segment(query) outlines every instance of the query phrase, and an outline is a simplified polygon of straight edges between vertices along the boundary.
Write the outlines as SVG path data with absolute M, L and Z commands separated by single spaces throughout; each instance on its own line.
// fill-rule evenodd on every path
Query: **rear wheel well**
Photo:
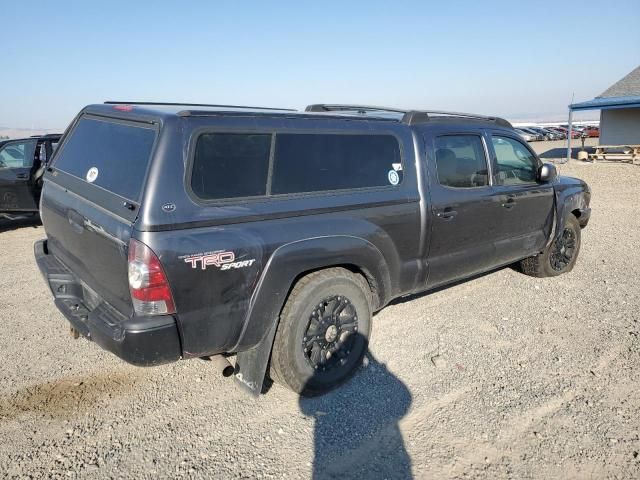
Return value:
M 366 280 L 371 292 L 373 305 L 371 305 L 372 311 L 375 311 L 379 309 L 381 301 L 378 283 L 374 276 L 368 271 L 354 264 L 350 264 L 339 264 L 329 265 L 314 269 L 307 270 L 300 273 L 296 276 L 291 284 L 287 293 L 287 297 L 288 297 L 298 281 L 302 278 L 310 274 L 315 272 L 332 268 L 344 268 L 352 273 L 360 275 Z

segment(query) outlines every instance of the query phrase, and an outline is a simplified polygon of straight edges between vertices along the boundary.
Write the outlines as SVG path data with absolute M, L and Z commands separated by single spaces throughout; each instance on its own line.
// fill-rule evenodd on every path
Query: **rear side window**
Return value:
M 130 200 L 138 201 L 141 192 L 156 134 L 156 129 L 149 127 L 135 125 L 131 123 L 120 123 L 85 117 L 78 122 L 56 158 L 54 166 L 58 169 L 94 184 Z
M 456 188 L 470 188 L 487 186 L 489 182 L 487 164 L 484 148 L 480 137 L 476 135 L 448 135 L 435 138 L 436 165 L 439 184 Z
M 393 135 L 299 134 L 276 134 L 272 185 L 271 194 L 284 194 L 396 185 L 402 180 L 401 158 L 398 140 Z
M 191 188 L 198 197 L 208 200 L 258 196 L 262 196 L 266 194 L 271 142 L 272 134 L 251 134 L 214 133 L 201 135 L 197 141 L 191 179 Z

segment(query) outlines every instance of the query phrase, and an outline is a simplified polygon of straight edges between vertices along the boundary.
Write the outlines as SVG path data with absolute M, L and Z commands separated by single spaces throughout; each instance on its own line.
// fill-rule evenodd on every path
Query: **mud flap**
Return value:
M 236 357 L 236 361 L 234 375 L 236 382 L 246 391 L 255 397 L 258 397 L 262 391 L 267 368 L 277 328 L 278 322 L 274 321 L 268 332 L 258 345 L 252 349 L 238 353 Z

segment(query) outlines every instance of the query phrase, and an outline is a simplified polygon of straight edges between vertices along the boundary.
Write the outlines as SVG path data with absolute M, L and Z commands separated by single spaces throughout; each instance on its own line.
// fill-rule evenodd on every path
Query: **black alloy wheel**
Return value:
M 350 378 L 361 364 L 367 350 L 370 333 L 373 301 L 370 286 L 363 276 L 340 267 L 333 267 L 309 273 L 297 281 L 287 299 L 280 315 L 280 320 L 274 341 L 269 369 L 270 378 L 305 396 L 313 396 L 323 394 Z
M 355 307 L 346 296 L 336 295 L 325 299 L 316 306 L 309 317 L 306 331 L 302 341 L 302 347 L 306 360 L 313 369 L 322 372 L 330 371 L 342 367 L 346 364 L 352 349 L 355 334 L 358 330 L 358 317 Z
M 551 267 L 556 271 L 563 271 L 571 262 L 575 253 L 576 247 L 576 237 L 574 231 L 570 228 L 565 228 L 561 236 L 555 241 L 553 250 L 551 251 L 550 260 Z

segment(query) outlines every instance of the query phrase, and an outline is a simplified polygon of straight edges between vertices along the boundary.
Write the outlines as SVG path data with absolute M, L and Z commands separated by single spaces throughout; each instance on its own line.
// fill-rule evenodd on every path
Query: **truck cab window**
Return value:
M 435 150 L 437 174 L 440 185 L 457 188 L 471 188 L 487 186 L 489 183 L 486 157 L 480 136 L 474 135 L 447 135 L 435 138 Z
M 12 142 L 5 145 L 0 151 L 0 168 L 22 168 L 31 167 L 33 164 L 37 140 L 25 140 L 27 141 Z
M 495 183 L 499 185 L 509 185 L 535 183 L 537 178 L 538 161 L 534 155 L 519 141 L 508 137 L 492 136 L 492 142 L 496 157 L 496 164 Z

